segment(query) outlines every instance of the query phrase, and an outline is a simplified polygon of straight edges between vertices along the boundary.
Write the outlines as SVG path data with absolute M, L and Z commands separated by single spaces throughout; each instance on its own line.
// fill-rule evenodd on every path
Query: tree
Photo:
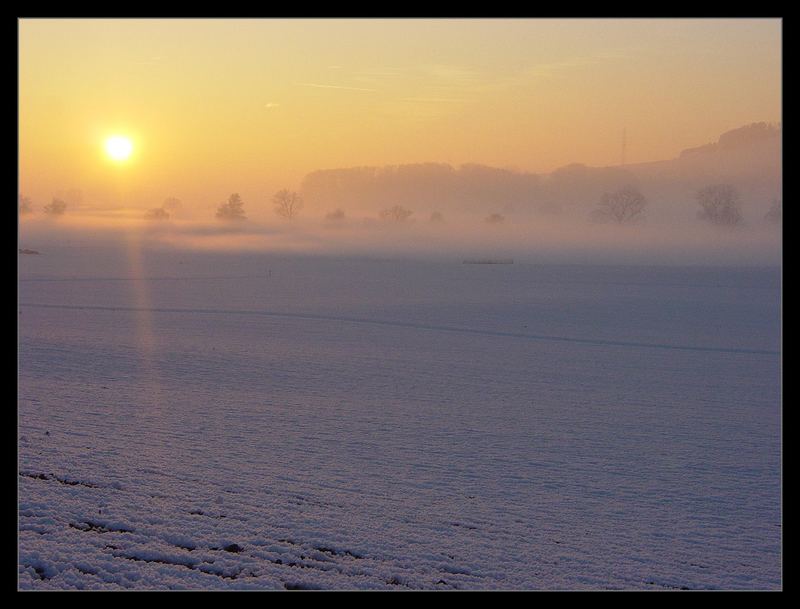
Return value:
M 183 206 L 180 200 L 174 197 L 168 197 L 163 202 L 161 208 L 152 208 L 148 210 L 145 215 L 145 219 L 159 221 L 167 220 Z M 217 217 L 222 217 L 218 209 Z
M 628 186 L 612 192 L 605 192 L 602 196 L 597 209 L 593 211 L 591 215 L 594 220 L 600 222 L 611 222 L 619 224 L 639 222 L 642 218 L 644 210 L 647 204 L 647 200 L 642 193 L 632 186 Z
M 700 219 L 722 226 L 736 226 L 742 223 L 741 205 L 738 192 L 731 184 L 720 184 L 704 187 L 698 191 L 696 197 L 701 209 L 697 214 Z
M 229 196 L 228 201 L 220 204 L 216 213 L 216 217 L 219 219 L 229 221 L 240 221 L 246 219 L 246 215 L 243 209 L 244 204 L 239 194 L 235 193 Z
M 274 209 L 275 213 L 286 218 L 291 221 L 299 212 L 303 206 L 303 202 L 301 197 L 295 192 L 284 189 L 277 192 L 273 197 Z
M 83 202 L 84 196 L 82 190 L 77 188 L 72 188 L 61 194 L 62 193 L 57 193 L 58 198 L 63 200 L 69 205 L 73 207 L 79 207 Z
M 780 199 L 773 199 L 771 206 L 765 217 L 767 221 L 779 224 L 782 222 L 782 205 Z
M 20 195 L 18 197 L 18 206 L 19 214 L 22 215 L 33 213 L 32 202 L 30 198 Z
M 443 223 L 444 219 L 443 215 L 439 212 L 438 211 L 434 211 L 431 215 L 429 221 L 432 223 Z
M 62 200 L 57 198 L 53 198 L 51 202 L 42 209 L 46 214 L 56 216 L 64 214 L 67 206 L 66 202 Z
M 325 219 L 329 221 L 341 221 L 345 219 L 345 213 L 342 209 L 338 208 L 326 214 Z
M 174 197 L 169 197 L 164 200 L 162 205 L 162 209 L 166 210 L 167 212 L 172 213 L 176 212 L 180 210 L 182 206 L 182 202 L 178 198 Z
M 395 206 L 382 210 L 379 214 L 380 218 L 386 221 L 397 222 L 405 222 L 414 212 L 396 204 Z
M 168 211 L 162 207 L 163 208 L 154 208 L 148 210 L 145 217 L 150 220 L 162 221 L 170 219 L 170 215 Z
M 484 220 L 487 224 L 500 224 L 505 221 L 505 217 L 502 214 L 494 213 L 486 217 Z

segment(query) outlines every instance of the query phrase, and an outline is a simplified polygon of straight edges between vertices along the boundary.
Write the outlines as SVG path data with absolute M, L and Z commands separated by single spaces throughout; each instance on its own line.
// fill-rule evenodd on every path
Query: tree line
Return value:
M 737 189 L 729 184 L 717 184 L 704 187 L 696 192 L 695 199 L 698 206 L 697 218 L 714 225 L 734 227 L 743 224 L 742 203 Z M 633 224 L 643 221 L 648 201 L 638 188 L 630 185 L 616 190 L 604 192 L 596 206 L 590 213 L 590 219 L 598 223 Z M 282 189 L 273 197 L 274 213 L 291 220 L 299 213 L 303 206 L 302 198 L 294 192 Z M 246 216 L 240 195 L 233 193 L 227 202 L 220 204 L 216 214 L 218 218 L 228 220 L 245 220 Z M 386 222 L 402 223 L 410 220 L 415 212 L 401 205 L 394 205 L 379 211 L 378 217 Z M 782 219 L 782 208 L 780 199 L 774 199 L 764 219 L 779 224 Z M 345 213 L 340 207 L 325 215 L 325 220 L 331 222 L 345 220 Z M 506 220 L 502 214 L 493 213 L 483 219 L 486 224 L 501 224 Z M 441 212 L 435 211 L 430 215 L 430 223 L 444 222 Z
M 288 220 L 292 220 L 299 214 L 303 207 L 303 200 L 296 192 L 283 189 L 274 194 L 272 199 L 273 209 L 276 214 Z M 238 193 L 232 193 L 227 201 L 220 204 L 216 213 L 216 217 L 221 220 L 230 221 L 240 221 L 248 219 L 244 210 L 244 203 Z
M 714 225 L 732 227 L 741 225 L 744 221 L 741 198 L 736 188 L 730 184 L 714 184 L 699 189 L 694 195 L 698 206 L 697 219 Z M 635 186 L 627 186 L 616 190 L 604 192 L 590 215 L 591 220 L 598 223 L 631 224 L 639 223 L 644 219 L 648 200 Z M 289 221 L 297 218 L 304 206 L 304 202 L 299 193 L 282 188 L 272 196 L 273 212 Z M 223 221 L 243 221 L 247 219 L 243 201 L 239 193 L 233 193 L 216 209 L 216 218 Z M 182 207 L 181 201 L 174 197 L 167 197 L 160 207 L 147 210 L 146 218 L 152 220 L 167 220 Z M 379 212 L 378 217 L 386 222 L 399 223 L 408 221 L 415 212 L 400 205 L 394 205 Z M 53 197 L 52 201 L 43 207 L 43 213 L 50 216 L 61 216 L 67 211 L 67 203 L 59 197 Z M 776 198 L 763 219 L 777 224 L 782 221 L 782 202 Z M 20 216 L 34 213 L 33 203 L 29 197 L 18 195 L 18 210 Z M 345 220 L 345 212 L 338 208 L 324 216 L 326 221 L 333 222 Z M 501 224 L 506 220 L 502 214 L 492 213 L 483 220 L 488 224 Z M 430 220 L 433 224 L 445 221 L 440 212 L 432 212 Z
M 741 225 L 744 221 L 741 198 L 736 188 L 730 184 L 717 184 L 704 187 L 698 190 L 695 195 L 696 202 L 700 208 L 697 213 L 698 219 L 714 225 L 733 227 Z M 604 193 L 597 207 L 592 213 L 592 217 L 597 221 L 622 224 L 639 222 L 643 219 L 647 200 L 639 190 L 633 187 L 626 187 L 616 191 Z M 778 223 L 782 220 L 782 209 L 780 200 L 774 199 L 769 210 L 764 216 L 766 220 Z

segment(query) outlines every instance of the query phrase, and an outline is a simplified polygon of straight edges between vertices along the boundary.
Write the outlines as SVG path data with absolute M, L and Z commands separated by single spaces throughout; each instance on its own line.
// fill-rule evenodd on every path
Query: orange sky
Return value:
M 781 21 L 761 19 L 636 20 L 632 19 L 396 20 L 58 20 L 25 19 L 19 20 L 20 191 L 42 204 L 58 192 L 80 188 L 88 205 L 155 207 L 172 194 L 193 205 L 211 208 L 237 190 L 245 200 L 268 199 L 277 188 L 298 188 L 303 175 L 315 169 L 419 162 L 478 163 L 543 173 L 573 161 L 600 166 L 620 163 L 622 128 L 627 129 L 628 163 L 675 157 L 683 148 L 714 141 L 723 131 L 756 121 L 781 122 Z M 104 139 L 117 132 L 133 139 L 135 149 L 129 162 L 112 163 L 103 150 Z

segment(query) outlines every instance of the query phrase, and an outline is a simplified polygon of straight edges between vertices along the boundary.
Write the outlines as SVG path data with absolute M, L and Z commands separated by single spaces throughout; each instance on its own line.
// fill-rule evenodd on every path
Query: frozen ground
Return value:
M 19 588 L 424 589 L 773 589 L 782 587 L 781 524 L 780 277 L 779 269 L 596 267 L 460 264 L 460 260 L 431 262 L 359 260 L 241 255 L 116 253 L 76 247 L 19 257 Z

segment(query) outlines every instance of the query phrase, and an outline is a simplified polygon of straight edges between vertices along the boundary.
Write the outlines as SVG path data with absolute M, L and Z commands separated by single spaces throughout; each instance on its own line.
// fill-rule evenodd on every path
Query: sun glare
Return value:
M 129 158 L 133 150 L 133 144 L 129 138 L 122 136 L 112 136 L 107 139 L 105 143 L 106 154 L 114 161 L 124 161 Z

